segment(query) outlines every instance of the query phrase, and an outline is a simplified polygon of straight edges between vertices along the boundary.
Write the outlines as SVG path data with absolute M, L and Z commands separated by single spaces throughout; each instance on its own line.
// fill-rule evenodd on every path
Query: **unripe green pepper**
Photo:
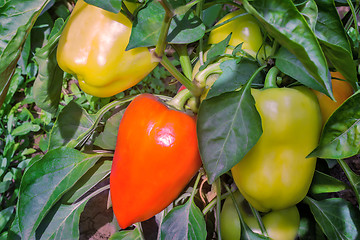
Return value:
M 274 240 L 295 240 L 300 224 L 300 216 L 296 205 L 286 209 L 276 211 L 272 211 L 261 216 L 261 220 L 265 229 L 267 235 Z M 225 199 L 225 201 L 221 211 L 220 218 L 221 235 L 223 240 L 241 240 L 241 228 L 240 219 L 231 196 L 230 196 Z M 262 234 L 261 229 L 257 220 L 250 208 L 248 203 L 238 191 L 233 193 L 236 204 L 245 223 L 254 233 Z
M 267 87 L 261 90 L 255 89 L 250 89 L 255 100 L 257 109 L 261 117 L 263 133 L 258 141 L 252 149 L 231 170 L 235 182 L 240 191 L 250 204 L 260 211 L 265 212 L 271 210 L 279 210 L 287 208 L 296 204 L 302 200 L 306 195 L 310 186 L 315 169 L 316 162 L 316 158 L 307 158 L 308 154 L 317 147 L 321 128 L 321 116 L 319 104 L 315 95 L 311 90 L 303 86 L 299 86 L 291 88 L 278 88 L 275 83 L 271 87 Z
M 110 97 L 135 85 L 145 77 L 157 66 L 158 62 L 154 59 L 148 49 L 144 47 L 136 48 L 126 51 L 130 36 L 132 24 L 130 20 L 121 12 L 117 14 L 109 12 L 95 6 L 87 4 L 83 0 L 79 0 L 76 5 L 61 35 L 57 51 L 57 58 L 59 66 L 66 72 L 73 74 L 77 77 L 81 89 L 88 94 L 99 97 Z

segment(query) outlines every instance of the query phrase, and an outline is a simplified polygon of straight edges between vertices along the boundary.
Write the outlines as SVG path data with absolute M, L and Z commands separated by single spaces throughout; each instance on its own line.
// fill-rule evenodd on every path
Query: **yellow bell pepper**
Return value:
M 255 89 L 250 89 L 256 103 L 255 105 L 261 117 L 262 123 L 263 133 L 258 141 L 252 149 L 247 153 L 243 159 L 231 169 L 235 183 L 244 197 L 251 204 L 258 210 L 264 212 L 271 210 L 280 210 L 293 206 L 302 200 L 306 195 L 310 186 L 315 169 L 316 162 L 316 158 L 305 158 L 317 146 L 321 130 L 321 114 L 319 105 L 315 94 L 309 89 L 303 86 L 289 88 L 282 88 L 272 87 L 261 90 Z
M 131 21 L 122 13 L 115 14 L 86 3 L 82 0 L 79 0 L 76 5 L 62 33 L 57 50 L 57 58 L 59 66 L 66 72 L 73 74 L 77 77 L 81 89 L 88 94 L 99 97 L 110 97 L 135 85 L 145 77 L 159 64 L 146 47 L 141 47 L 125 51 L 129 41 L 132 25 Z
M 209 44 L 215 44 L 220 42 L 226 38 L 231 32 L 232 34 L 229 43 L 229 45 L 234 47 L 243 42 L 242 49 L 255 58 L 259 50 L 263 44 L 263 39 L 259 25 L 256 19 L 250 14 L 246 13 L 244 9 L 240 9 L 235 11 L 228 14 L 218 21 L 216 25 L 218 25 L 230 19 L 239 15 L 244 14 L 229 22 L 224 24 L 223 25 L 212 30 L 210 33 L 208 41 Z M 262 50 L 261 58 L 263 54 L 264 54 Z

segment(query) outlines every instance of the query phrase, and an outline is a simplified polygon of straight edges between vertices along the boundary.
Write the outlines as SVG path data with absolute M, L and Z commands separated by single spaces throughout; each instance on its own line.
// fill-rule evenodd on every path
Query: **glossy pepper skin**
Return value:
M 295 240 L 300 224 L 300 216 L 296 205 L 286 209 L 276 211 L 272 211 L 263 215 L 261 218 L 267 233 L 270 238 L 274 240 Z M 241 240 L 241 228 L 240 219 L 238 215 L 233 201 L 230 195 L 225 200 L 220 216 L 220 221 L 221 235 L 223 240 Z M 245 224 L 255 233 L 262 234 L 261 229 L 247 202 L 240 193 L 237 191 L 233 193 L 235 200 Z
M 321 130 L 321 115 L 319 105 L 316 96 L 307 88 L 302 86 L 291 88 L 269 88 L 261 90 L 253 89 L 251 92 L 256 102 L 255 105 L 261 117 L 263 133 L 258 141 L 252 149 L 247 153 L 243 159 L 231 169 L 235 183 L 242 194 L 253 207 L 260 211 L 265 212 L 272 210 L 280 210 L 293 206 L 302 200 L 306 195 L 310 186 L 314 172 L 316 163 L 316 158 L 305 158 L 317 146 L 319 137 Z
M 151 94 L 142 94 L 134 99 L 125 111 L 119 127 L 116 147 L 110 177 L 110 190 L 114 213 L 121 228 L 126 228 L 132 224 L 149 219 L 161 211 L 177 198 L 202 165 L 199 153 L 197 139 L 195 118 L 179 111 L 170 109 Z
M 76 5 L 61 35 L 57 51 L 57 58 L 59 66 L 66 72 L 73 74 L 77 77 L 81 89 L 88 94 L 99 97 L 110 97 L 135 85 L 151 72 L 157 65 L 148 49 L 143 47 L 125 51 L 126 46 L 128 45 L 132 24 L 128 18 L 121 13 L 115 14 L 86 3 L 82 0 L 79 0 Z
M 263 39 L 260 28 L 255 18 L 249 14 L 245 14 L 211 31 L 209 36 L 208 43 L 211 44 L 215 44 L 220 42 L 226 38 L 231 32 L 232 34 L 229 44 L 234 47 L 243 42 L 242 49 L 244 50 L 253 57 L 256 57 L 256 55 L 263 43 Z M 244 9 L 240 9 L 235 11 L 228 14 L 221 19 L 219 21 L 216 25 L 220 24 L 225 21 L 238 15 L 246 13 Z
M 323 126 L 325 123 L 332 114 L 342 103 L 354 93 L 354 91 L 352 87 L 345 79 L 341 73 L 337 72 L 331 72 L 332 80 L 331 78 L 332 84 L 333 94 L 336 101 L 331 100 L 329 97 L 322 93 L 315 90 L 313 90 L 317 97 L 319 102 L 322 116 Z M 343 80 L 338 80 L 341 79 Z

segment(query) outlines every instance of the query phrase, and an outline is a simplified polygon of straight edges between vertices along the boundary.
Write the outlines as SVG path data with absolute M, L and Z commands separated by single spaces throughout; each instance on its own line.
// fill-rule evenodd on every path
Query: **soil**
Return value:
M 85 207 L 84 211 L 81 216 L 80 221 L 80 240 L 102 240 L 109 239 L 110 236 L 117 231 L 116 227 L 113 223 L 113 212 L 111 208 L 107 210 L 107 204 L 109 191 L 104 191 L 95 197 L 89 200 L 89 201 Z

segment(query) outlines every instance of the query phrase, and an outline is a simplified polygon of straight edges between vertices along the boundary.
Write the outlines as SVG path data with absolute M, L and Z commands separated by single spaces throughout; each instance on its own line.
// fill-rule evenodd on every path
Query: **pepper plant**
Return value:
M 114 209 L 113 225 L 118 229 L 109 239 L 150 239 L 143 229 L 145 221 L 151 221 L 157 239 L 358 239 L 360 235 L 360 169 L 351 168 L 349 161 L 358 162 L 360 105 L 359 84 L 360 63 L 359 0 L 272 0 L 268 1 L 154 0 L 68 0 L 5 0 L 0 3 L 0 127 L 0 205 L 0 239 L 80 239 L 79 220 L 89 200 L 104 192 L 108 193 L 108 208 Z M 344 191 L 350 192 L 353 198 L 342 197 Z M 346 177 L 339 179 L 340 172 Z

